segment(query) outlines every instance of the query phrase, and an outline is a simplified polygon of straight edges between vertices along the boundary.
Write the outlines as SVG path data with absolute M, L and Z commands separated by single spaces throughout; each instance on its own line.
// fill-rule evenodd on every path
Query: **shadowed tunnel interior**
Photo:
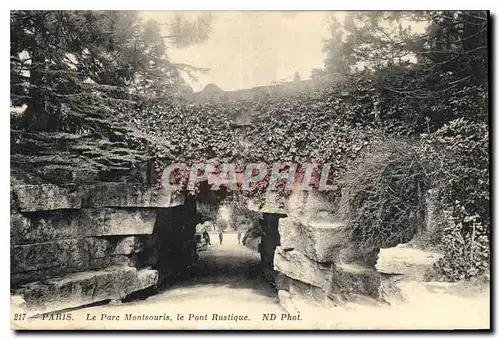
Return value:
M 218 240 L 207 248 L 207 250 L 200 252 L 198 261 L 189 272 L 188 276 L 184 280 L 180 280 L 170 287 L 171 290 L 180 287 L 197 287 L 205 285 L 214 289 L 216 287 L 235 289 L 249 289 L 254 293 L 277 299 L 277 292 L 272 283 L 265 279 L 262 269 L 261 258 L 259 253 L 245 247 L 237 242 L 237 233 L 228 233 L 224 235 L 223 245 L 221 245 Z M 211 239 L 215 239 L 217 233 L 211 233 Z
M 202 182 L 197 199 L 187 198 L 184 205 L 171 209 L 159 212 L 150 244 L 152 262 L 156 264 L 153 268 L 159 271 L 160 283 L 156 288 L 143 296 L 167 293 L 167 290 L 175 290 L 179 288 L 209 286 L 228 289 L 246 289 L 277 300 L 277 291 L 274 285 L 273 262 L 274 250 L 279 243 L 278 228 L 278 216 L 250 211 L 239 197 L 234 197 L 225 190 L 210 191 L 207 182 Z M 207 291 L 208 295 L 219 290 Z M 222 233 L 222 244 L 219 238 Z

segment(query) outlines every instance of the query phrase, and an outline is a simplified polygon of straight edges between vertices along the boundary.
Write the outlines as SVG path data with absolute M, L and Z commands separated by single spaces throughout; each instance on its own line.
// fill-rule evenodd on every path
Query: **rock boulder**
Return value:
M 16 295 L 20 295 L 26 302 L 27 309 L 33 314 L 56 311 L 64 309 L 77 307 L 105 300 L 121 299 L 133 292 L 147 288 L 155 284 L 157 279 L 157 271 L 149 269 L 137 270 L 135 268 L 123 266 L 114 266 L 98 271 L 81 272 L 68 275 L 62 278 L 56 278 L 48 280 L 44 282 L 35 282 L 22 286 L 16 291 Z
M 385 274 L 393 274 L 404 275 L 405 279 L 409 279 L 418 281 L 422 281 L 426 280 L 428 276 L 432 274 L 434 265 L 444 255 L 438 253 L 425 251 L 400 245 L 392 248 L 380 249 L 378 260 L 375 266 L 378 272 Z
M 311 221 L 305 225 L 293 220 L 289 218 L 280 219 L 279 225 L 280 241 L 281 247 L 285 249 L 295 249 L 303 253 L 311 259 L 317 262 L 324 263 L 334 262 L 338 258 L 339 250 L 343 247 L 346 242 L 343 224 L 330 221 Z

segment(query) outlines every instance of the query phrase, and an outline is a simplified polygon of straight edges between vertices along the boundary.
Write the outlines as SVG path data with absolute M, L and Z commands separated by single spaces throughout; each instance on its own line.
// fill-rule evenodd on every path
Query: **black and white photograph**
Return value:
M 491 330 L 491 136 L 491 19 L 489 10 L 353 10 L 349 11 L 277 10 L 31 10 L 10 8 L 10 329 L 24 330 Z

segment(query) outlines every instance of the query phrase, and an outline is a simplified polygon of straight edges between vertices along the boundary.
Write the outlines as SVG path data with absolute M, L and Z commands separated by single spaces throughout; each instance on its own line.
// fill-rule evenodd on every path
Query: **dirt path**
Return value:
M 226 313 L 242 314 L 255 309 L 277 313 L 284 312 L 279 305 L 277 292 L 272 285 L 264 281 L 261 276 L 256 274 L 255 268 L 260 262 L 260 255 L 237 243 L 236 234 L 225 234 L 222 245 L 219 244 L 217 234 L 211 234 L 211 244 L 206 251 L 200 252 L 200 259 L 197 264 L 192 277 L 177 283 L 158 294 L 147 299 L 147 303 L 158 303 L 188 310 L 197 310 L 201 314 Z
M 392 306 L 348 304 L 340 307 L 325 309 L 297 299 L 296 304 L 301 314 L 298 320 L 290 320 L 279 304 L 277 291 L 268 283 L 248 269 L 258 264 L 260 260 L 259 254 L 237 243 L 236 234 L 226 234 L 221 246 L 217 234 L 211 234 L 212 245 L 205 251 L 200 252 L 200 259 L 192 277 L 179 282 L 159 293 L 144 300 L 126 303 L 88 308 L 71 312 L 74 322 L 44 323 L 43 327 L 65 328 L 74 329 L 77 323 L 79 329 L 430 329 L 489 328 L 489 295 L 487 291 L 477 294 L 470 291 L 460 291 L 450 294 L 440 289 L 438 285 L 430 291 L 417 284 L 408 287 L 410 302 L 404 304 Z M 264 315 L 276 313 L 276 320 L 263 320 Z M 143 316 L 152 317 L 156 316 L 157 319 L 144 320 Z M 88 320 L 94 316 L 96 320 Z M 286 320 L 281 320 L 284 314 Z
M 224 234 L 223 245 L 219 244 L 218 234 L 210 233 L 212 245 L 205 251 L 200 252 L 200 258 L 191 278 L 178 282 L 157 294 L 144 300 L 114 305 L 107 305 L 88 308 L 72 312 L 74 318 L 80 321 L 81 329 L 117 329 L 251 329 L 262 323 L 263 313 L 274 313 L 279 316 L 285 312 L 279 304 L 277 292 L 272 285 L 265 281 L 251 269 L 260 263 L 260 254 L 238 244 L 235 234 Z M 124 320 L 130 312 L 133 316 L 152 315 L 169 316 L 170 320 L 166 321 L 162 320 Z M 87 320 L 87 313 L 97 317 L 94 321 Z M 119 316 L 120 320 L 105 321 L 114 316 Z M 268 322 L 269 326 L 263 328 L 272 328 L 275 322 Z M 101 320 L 103 314 L 106 314 L 105 320 Z M 237 320 L 246 316 L 247 320 Z M 180 316 L 185 318 L 179 321 Z

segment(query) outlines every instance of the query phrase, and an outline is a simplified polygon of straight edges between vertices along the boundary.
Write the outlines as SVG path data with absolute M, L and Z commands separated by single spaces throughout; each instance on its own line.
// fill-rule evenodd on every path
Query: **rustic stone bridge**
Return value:
M 197 260 L 195 237 L 196 226 L 200 221 L 196 201 L 184 192 L 154 189 L 153 160 L 142 152 L 131 148 L 122 139 L 136 131 L 113 128 L 108 138 L 100 139 L 84 134 L 11 132 L 11 293 L 13 297 L 13 308 L 25 308 L 32 314 L 75 308 L 115 300 L 126 300 L 134 295 L 149 292 L 183 275 Z M 355 246 L 348 241 L 345 224 L 333 217 L 332 202 L 318 192 L 305 193 L 299 190 L 283 201 L 270 191 L 257 202 L 249 201 L 248 209 L 262 213 L 261 226 L 263 233 L 257 241 L 264 270 L 268 279 L 274 282 L 283 306 L 291 308 L 294 296 L 307 294 L 320 302 L 329 301 L 337 304 L 365 297 L 377 302 L 394 300 L 393 288 L 395 282 L 407 278 L 423 277 L 441 255 L 411 249 L 412 257 L 400 249 L 388 261 L 386 249 L 370 258 L 360 258 Z M 105 124 L 96 118 L 96 124 Z
M 150 291 L 184 274 L 196 261 L 195 226 L 200 221 L 196 209 L 196 201 L 181 192 L 169 192 L 165 190 L 154 190 L 137 183 L 115 182 L 101 182 L 90 184 L 77 184 L 58 185 L 49 184 L 31 185 L 12 185 L 11 242 L 11 284 L 13 297 L 19 307 L 23 307 L 32 315 L 39 313 L 75 308 L 112 300 L 122 300 L 137 294 Z M 415 264 L 410 268 L 406 266 L 382 265 L 378 272 L 373 265 L 377 259 L 359 259 L 353 246 L 346 241 L 343 223 L 334 220 L 328 210 L 329 203 L 318 193 L 295 193 L 282 204 L 278 205 L 276 197 L 270 192 L 260 204 L 250 202 L 249 208 L 262 213 L 261 226 L 265 234 L 260 239 L 261 260 L 269 279 L 275 282 L 283 305 L 288 309 L 294 295 L 307 293 L 319 301 L 327 300 L 341 303 L 367 297 L 376 301 L 385 301 L 382 284 L 395 274 L 414 275 Z M 421 273 L 440 257 L 436 253 L 420 260 Z

